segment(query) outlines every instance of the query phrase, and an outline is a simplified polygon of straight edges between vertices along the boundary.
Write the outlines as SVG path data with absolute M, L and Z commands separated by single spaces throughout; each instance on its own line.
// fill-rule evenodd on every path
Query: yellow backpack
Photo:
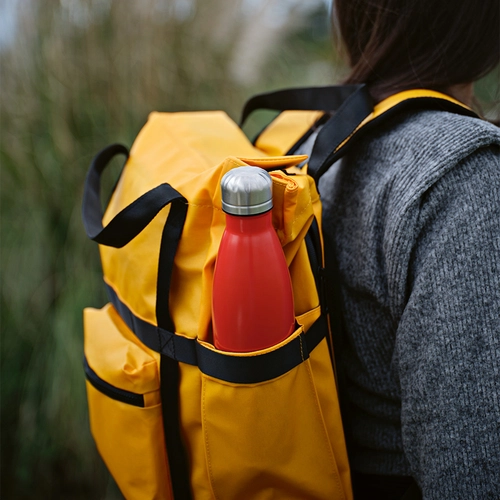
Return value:
M 258 96 L 246 105 L 244 117 L 259 106 L 283 111 L 252 144 L 224 112 L 152 113 L 129 152 L 121 145 L 111 145 L 96 156 L 87 175 L 83 205 L 83 219 L 88 236 L 99 243 L 105 284 L 111 301 L 100 310 L 88 308 L 84 311 L 84 348 L 91 430 L 101 455 L 126 499 L 352 499 L 349 467 L 336 388 L 330 327 L 325 292 L 320 198 L 316 186 L 317 178 L 354 142 L 350 139 L 402 105 L 460 106 L 446 97 L 430 91 L 408 91 L 390 98 L 373 108 L 364 86 L 296 89 Z M 292 279 L 297 329 L 287 340 L 269 349 L 248 353 L 229 353 L 216 350 L 212 344 L 211 291 L 215 260 L 226 219 L 221 207 L 220 179 L 228 170 L 246 165 L 269 170 L 273 181 L 273 223 L 283 247 Z M 127 161 L 103 217 L 100 206 L 100 176 L 114 155 L 123 154 Z M 308 166 L 302 166 L 308 157 L 292 154 L 318 125 L 322 125 Z

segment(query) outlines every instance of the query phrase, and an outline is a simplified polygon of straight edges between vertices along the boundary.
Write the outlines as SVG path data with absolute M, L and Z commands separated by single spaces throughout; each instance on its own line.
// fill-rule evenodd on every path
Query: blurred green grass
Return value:
M 94 154 L 108 143 L 121 142 L 129 146 L 152 110 L 168 111 L 222 108 L 236 120 L 245 99 L 254 93 L 286 86 L 323 85 L 338 82 L 345 71 L 331 47 L 326 7 L 322 5 L 290 19 L 290 26 L 270 45 L 253 78 L 235 77 L 235 49 L 248 21 L 239 11 L 241 0 L 231 4 L 237 14 L 221 21 L 220 15 L 229 5 L 222 0 L 193 0 L 190 11 L 181 15 L 174 8 L 180 2 L 149 0 L 139 7 L 134 2 L 102 1 L 54 1 L 25 3 L 20 16 L 19 33 L 13 45 L 1 52 L 0 128 L 1 298 L 1 485 L 3 498 L 108 498 L 121 498 L 98 455 L 89 432 L 82 361 L 83 352 L 82 309 L 88 306 L 101 307 L 106 301 L 96 245 L 86 239 L 80 217 L 82 188 L 86 171 Z M 498 88 L 494 74 L 478 84 L 478 94 L 487 113 L 497 114 Z M 261 114 L 245 127 L 251 137 L 260 128 L 267 117 Z M 112 174 L 105 180 L 109 189 L 115 181 Z M 121 166 L 117 163 L 113 171 L 115 176 Z

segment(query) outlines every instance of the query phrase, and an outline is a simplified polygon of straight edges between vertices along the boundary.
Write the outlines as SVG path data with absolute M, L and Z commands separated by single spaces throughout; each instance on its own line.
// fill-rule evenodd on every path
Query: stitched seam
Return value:
M 215 480 L 213 473 L 209 447 L 208 432 L 206 428 L 206 399 L 205 395 L 206 391 L 206 382 L 204 377 L 202 375 L 202 406 L 203 416 L 202 423 L 204 436 L 205 446 L 205 452 L 207 463 L 207 467 L 209 475 L 210 483 L 210 487 L 213 495 L 216 500 L 218 498 L 215 492 L 214 486 Z
M 328 453 L 330 457 L 334 472 L 335 484 L 339 493 L 339 498 L 345 499 L 344 491 L 341 482 L 338 467 L 328 433 L 326 429 L 324 419 L 319 402 L 314 380 L 312 373 L 312 369 L 310 363 L 306 363 L 305 366 L 310 380 L 311 386 L 313 390 L 313 398 L 315 406 L 317 410 L 320 421 L 322 425 L 320 426 L 325 438 L 326 444 L 327 442 Z
M 292 233 L 295 228 L 296 223 L 297 221 L 304 212 L 311 206 L 312 206 L 312 200 L 310 196 L 309 195 L 309 200 L 307 204 L 305 205 L 301 211 L 294 219 L 292 223 L 292 229 L 293 227 Z M 314 216 L 314 213 L 313 214 Z
M 214 206 L 212 205 L 208 205 L 192 203 L 188 202 L 187 205 L 193 207 L 200 208 L 213 209 L 218 211 L 222 211 L 222 209 Z
M 158 325 L 156 329 L 157 331 L 158 343 L 159 349 L 160 354 L 162 351 L 161 337 L 160 332 L 160 328 Z
M 300 352 L 302 361 L 303 362 L 305 361 L 304 356 L 303 349 L 302 338 L 302 334 L 300 334 L 299 337 Z

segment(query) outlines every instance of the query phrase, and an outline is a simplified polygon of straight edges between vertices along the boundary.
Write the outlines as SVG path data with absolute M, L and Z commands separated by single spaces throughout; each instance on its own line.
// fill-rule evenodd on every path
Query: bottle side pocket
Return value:
M 310 359 L 308 358 L 286 373 L 274 379 L 258 383 L 246 384 L 230 383 L 202 373 L 202 419 L 207 465 L 212 490 L 215 498 L 243 498 L 262 499 L 271 498 L 304 499 L 345 498 L 343 485 L 322 406 L 319 400 Z M 302 333 L 302 326 L 289 337 L 290 342 Z M 256 357 L 255 353 L 247 354 Z

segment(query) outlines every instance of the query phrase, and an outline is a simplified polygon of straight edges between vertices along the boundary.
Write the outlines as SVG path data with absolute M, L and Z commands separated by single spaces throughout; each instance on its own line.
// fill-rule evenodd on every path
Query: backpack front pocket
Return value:
M 172 499 L 167 458 L 165 450 L 161 402 L 158 354 L 144 346 L 127 327 L 111 304 L 100 310 L 86 308 L 84 313 L 85 349 L 84 367 L 86 376 L 91 431 L 99 452 L 126 499 Z

